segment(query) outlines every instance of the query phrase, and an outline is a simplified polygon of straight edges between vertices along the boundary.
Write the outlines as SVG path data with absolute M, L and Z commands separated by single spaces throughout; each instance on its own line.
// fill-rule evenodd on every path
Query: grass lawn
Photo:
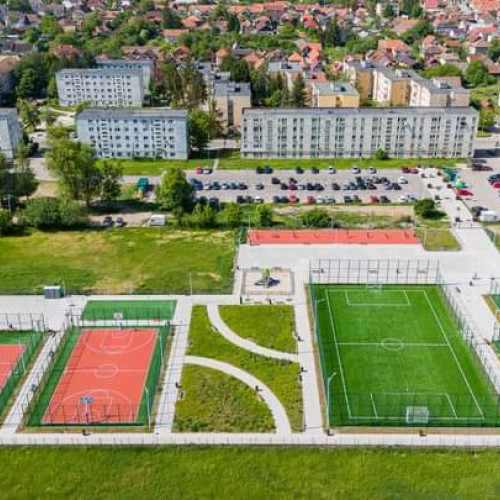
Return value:
M 175 412 L 174 431 L 179 432 L 271 432 L 275 429 L 273 417 L 267 405 L 260 399 L 255 391 L 240 381 L 224 373 L 209 368 L 190 365 L 184 365 L 182 376 L 182 385 L 185 392 L 183 399 L 177 402 Z
M 141 448 L 100 447 L 62 448 L 17 448 L 1 447 L 0 452 L 0 488 L 4 496 L 11 499 L 32 498 L 107 498 L 111 499 L 134 498 L 204 499 L 208 498 L 262 500 L 315 498 L 320 499 L 343 498 L 378 500 L 392 498 L 425 499 L 436 498 L 497 498 L 500 490 L 500 453 L 496 451 L 469 452 L 377 449 L 372 450 L 308 448 L 217 447 L 165 447 L 149 449 Z
M 204 167 L 212 167 L 214 162 L 214 158 L 195 158 L 197 159 L 179 160 L 165 160 L 143 159 L 130 159 L 114 160 L 115 161 L 119 161 L 123 167 L 123 175 L 160 175 L 165 170 L 172 168 L 193 169 L 200 165 Z M 114 161 L 112 160 L 105 160 L 108 161 Z
M 438 229 L 433 229 L 417 228 L 416 232 L 425 250 L 432 251 L 458 251 L 461 247 L 458 241 L 451 230 L 446 228 Z
M 219 164 L 219 169 L 237 170 L 240 169 L 252 169 L 258 166 L 269 165 L 276 169 L 293 169 L 298 166 L 305 168 L 310 168 L 314 166 L 320 168 L 325 168 L 332 165 L 339 169 L 347 169 L 356 165 L 361 168 L 366 168 L 371 166 L 381 169 L 389 169 L 400 168 L 404 166 L 414 166 L 420 164 L 430 166 L 452 166 L 457 163 L 462 163 L 467 160 L 460 159 L 428 158 L 420 159 L 403 159 L 397 158 L 384 161 L 372 159 L 342 159 L 338 158 L 322 159 L 318 158 L 314 159 L 301 159 L 297 158 L 287 159 L 277 159 L 249 158 L 241 159 L 242 158 L 221 157 Z
M 498 425 L 500 421 L 498 401 L 488 389 L 487 376 L 460 335 L 436 286 L 386 286 L 381 290 L 369 290 L 364 286 L 342 286 L 315 286 L 319 323 L 319 344 L 325 390 L 330 403 L 330 419 L 336 425 L 407 425 L 408 411 L 429 411 L 428 424 L 436 426 L 482 426 Z
M 192 315 L 190 329 L 188 354 L 221 360 L 247 371 L 267 385 L 274 393 L 282 403 L 287 413 L 293 430 L 300 431 L 302 427 L 302 393 L 300 384 L 298 380 L 299 370 L 298 364 L 260 356 L 233 345 L 212 329 L 205 306 L 194 306 Z M 189 386 L 185 386 L 183 378 L 183 388 L 189 393 Z M 197 415 L 198 410 L 193 406 L 193 415 Z M 252 408 L 248 408 L 248 412 L 252 412 Z
M 231 291 L 234 253 L 234 236 L 233 232 L 211 231 L 179 231 L 156 228 L 129 228 L 98 231 L 94 230 L 65 232 L 34 232 L 27 236 L 0 238 L 0 293 L 41 293 L 43 285 L 63 284 L 70 293 L 168 293 L 185 294 L 190 292 L 190 277 L 194 293 L 226 293 Z
M 249 305 L 247 306 L 219 306 L 220 315 L 226 324 L 238 335 L 253 341 L 257 344 L 261 346 L 286 352 L 297 353 L 297 346 L 296 339 L 292 336 L 295 329 L 294 311 L 292 306 L 284 305 Z
M 94 300 L 87 302 L 82 314 L 82 319 L 87 320 L 114 320 L 114 313 L 121 313 L 124 320 L 171 320 L 175 312 L 176 301 L 162 300 L 110 300 L 108 301 Z

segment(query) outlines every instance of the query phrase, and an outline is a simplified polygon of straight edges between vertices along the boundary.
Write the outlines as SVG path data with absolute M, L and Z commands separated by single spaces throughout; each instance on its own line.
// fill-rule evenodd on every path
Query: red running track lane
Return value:
M 71 355 L 64 372 L 57 386 L 43 418 L 43 424 L 133 423 L 136 421 L 158 334 L 157 330 L 149 329 L 138 330 L 132 329 L 93 329 L 83 331 Z M 92 399 L 90 403 L 84 402 L 87 397 Z
M 3 389 L 7 383 L 13 371 L 20 359 L 23 354 L 25 347 L 23 344 L 0 344 L 0 394 Z
M 419 244 L 418 238 L 413 231 L 397 230 L 252 230 L 248 232 L 248 244 L 253 245 L 286 244 L 363 244 L 388 245 L 395 244 L 399 245 L 414 244 Z

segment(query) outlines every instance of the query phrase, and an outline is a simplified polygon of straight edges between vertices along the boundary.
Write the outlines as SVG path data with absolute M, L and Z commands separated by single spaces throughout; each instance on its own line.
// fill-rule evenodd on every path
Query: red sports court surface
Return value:
M 386 245 L 395 244 L 399 245 L 412 244 L 419 244 L 418 238 L 413 231 L 397 230 L 285 230 L 252 230 L 248 232 L 248 241 L 250 245 L 289 244 L 365 244 Z
M 132 423 L 136 421 L 155 346 L 158 331 L 150 329 L 143 330 L 129 329 L 91 329 L 83 330 L 72 353 L 43 418 L 44 424 L 113 423 Z
M 20 359 L 24 351 L 25 347 L 23 344 L 0 344 L 0 392 L 2 391 Z

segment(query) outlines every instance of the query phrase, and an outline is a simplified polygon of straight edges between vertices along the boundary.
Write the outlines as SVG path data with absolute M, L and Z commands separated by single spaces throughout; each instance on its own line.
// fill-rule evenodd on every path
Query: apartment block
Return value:
M 311 103 L 312 107 L 329 107 L 333 108 L 342 107 L 359 107 L 360 103 L 360 94 L 353 86 L 348 83 L 342 82 L 312 82 L 310 86 L 311 88 Z
M 373 98 L 373 76 L 374 70 L 377 66 L 377 65 L 368 61 L 347 61 L 344 66 L 346 75 L 352 85 L 354 85 L 359 92 L 361 101 L 367 100 Z
M 219 82 L 213 84 L 213 97 L 216 108 L 221 113 L 222 126 L 225 133 L 235 132 L 240 130 L 242 112 L 244 108 L 251 108 L 251 93 L 250 84 L 246 83 L 237 83 L 229 81 Z
M 0 108 L 0 150 L 6 161 L 11 162 L 14 158 L 15 152 L 18 145 L 22 139 L 22 129 L 18 117 L 17 110 L 12 108 Z
M 189 141 L 187 115 L 187 110 L 175 110 L 163 108 L 127 109 L 88 109 L 77 114 L 76 120 L 78 140 L 94 147 L 99 158 L 144 158 L 187 159 L 189 152 Z
M 395 106 L 403 106 L 408 105 L 410 98 L 411 84 L 412 78 L 416 76 L 415 71 L 398 70 L 394 70 L 382 67 L 376 67 L 373 71 L 373 100 L 386 105 Z
M 417 107 L 427 106 L 434 107 L 446 107 L 450 106 L 465 107 L 470 105 L 470 91 L 462 87 L 461 83 L 452 78 L 436 78 L 429 80 L 417 77 L 411 80 L 410 99 L 409 105 Z
M 427 107 L 413 108 L 344 108 L 248 109 L 244 110 L 242 123 L 241 158 L 372 158 L 380 148 L 392 157 L 409 158 L 440 157 L 444 158 L 471 157 L 473 153 L 473 142 L 476 135 L 478 119 L 477 111 L 470 107 L 463 108 L 453 107 L 431 108 Z
M 150 84 L 154 74 L 154 62 L 150 59 L 97 59 L 96 62 L 98 68 L 107 69 L 140 70 L 142 73 L 145 94 L 149 94 Z
M 136 69 L 67 69 L 57 72 L 56 77 L 60 106 L 76 106 L 86 101 L 96 107 L 141 107 L 144 99 L 144 83 L 142 70 Z

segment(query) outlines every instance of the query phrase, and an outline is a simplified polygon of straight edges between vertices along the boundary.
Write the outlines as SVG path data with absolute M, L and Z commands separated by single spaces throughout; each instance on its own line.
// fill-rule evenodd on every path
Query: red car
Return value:
M 312 196 L 308 196 L 306 202 L 307 200 L 307 204 L 315 204 L 316 202 L 315 198 Z
M 410 171 L 409 167 L 402 167 L 402 173 L 408 174 L 409 172 L 410 174 Z
M 294 204 L 298 203 L 299 199 L 294 195 L 290 195 L 288 198 L 288 202 L 292 204 Z
M 499 181 L 492 183 L 491 186 L 496 189 L 500 189 L 500 181 Z
M 198 166 L 197 166 L 195 171 L 197 175 L 198 174 L 202 174 L 203 172 L 202 166 L 200 165 Z
M 417 174 L 419 173 L 419 169 L 417 167 L 413 167 L 409 169 L 409 173 L 413 174 Z
M 460 196 L 473 196 L 473 194 L 470 190 L 466 189 L 458 189 L 457 191 L 457 195 Z
M 379 200 L 378 196 L 372 195 L 370 197 L 370 202 L 374 204 L 379 203 L 380 200 Z

